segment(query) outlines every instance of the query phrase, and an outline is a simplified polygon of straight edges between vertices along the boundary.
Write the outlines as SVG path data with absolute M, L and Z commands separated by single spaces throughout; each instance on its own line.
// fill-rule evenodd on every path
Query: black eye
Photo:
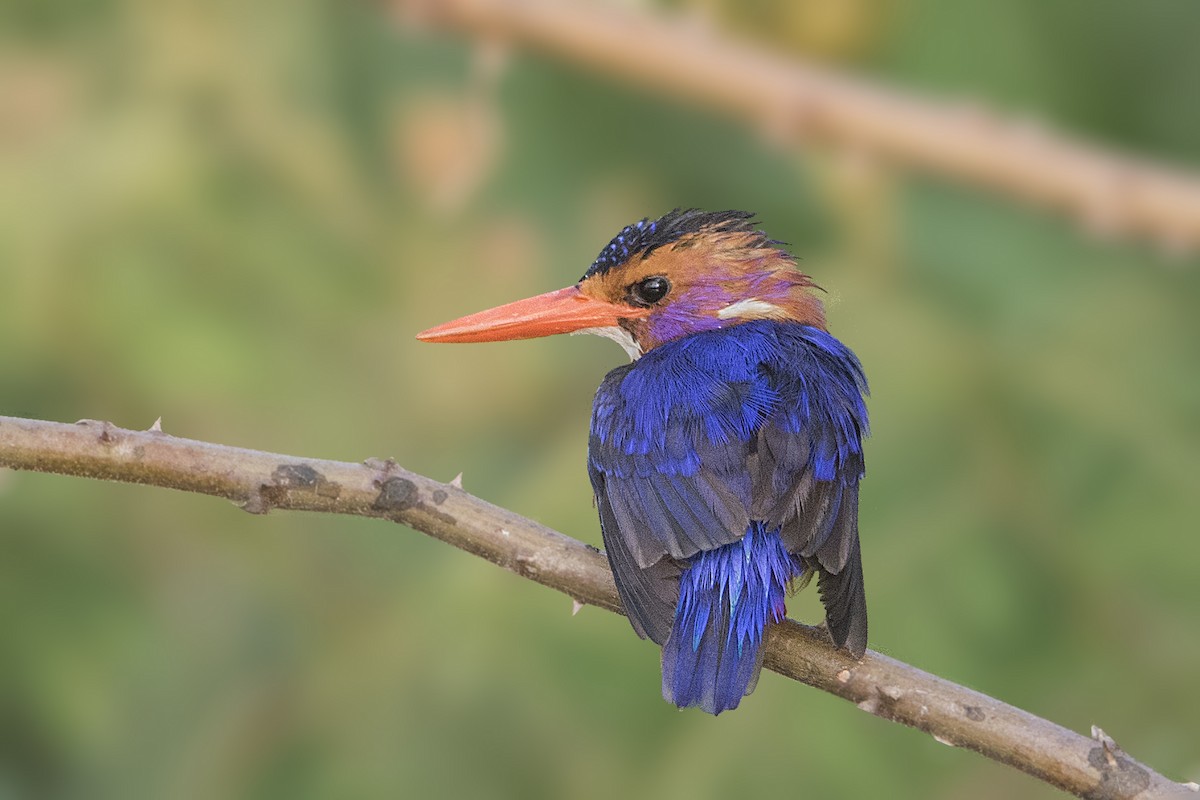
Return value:
M 629 298 L 632 303 L 639 306 L 648 307 L 662 300 L 670 292 L 671 284 L 667 278 L 660 276 L 651 276 L 629 286 Z

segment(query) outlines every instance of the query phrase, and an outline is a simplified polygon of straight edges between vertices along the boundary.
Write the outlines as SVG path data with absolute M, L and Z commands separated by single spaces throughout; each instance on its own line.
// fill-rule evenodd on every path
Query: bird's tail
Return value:
M 681 576 L 679 598 L 672 630 L 663 650 L 663 697 L 680 707 L 696 706 L 713 715 L 737 707 L 742 697 L 753 690 L 761 668 L 763 635 L 767 624 L 784 619 L 787 584 L 804 572 L 800 560 L 787 552 L 776 531 L 767 532 L 762 524 L 754 521 L 741 541 L 695 555 Z

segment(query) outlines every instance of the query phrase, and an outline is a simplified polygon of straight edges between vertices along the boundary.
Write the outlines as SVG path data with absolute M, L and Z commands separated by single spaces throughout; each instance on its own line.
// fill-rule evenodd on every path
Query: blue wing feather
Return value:
M 669 637 L 679 598 L 679 577 L 699 556 L 741 541 L 754 524 L 781 541 L 784 549 L 818 572 L 818 584 L 833 640 L 860 656 L 866 645 L 866 620 L 857 532 L 858 483 L 863 473 L 861 438 L 867 434 L 866 383 L 854 353 L 822 330 L 790 322 L 756 321 L 717 331 L 694 334 L 653 349 L 636 362 L 610 372 L 596 394 L 589 447 L 589 470 L 600 511 L 603 533 L 618 586 L 637 632 L 663 645 Z M 721 659 L 720 645 L 696 642 L 692 657 L 672 657 L 676 672 L 685 661 L 702 670 L 699 661 Z M 731 555 L 723 577 L 732 592 L 749 579 Z M 729 697 L 728 688 L 704 684 L 706 696 Z M 722 672 L 745 677 L 745 665 L 729 663 Z M 711 630 L 728 629 L 730 619 L 712 619 Z

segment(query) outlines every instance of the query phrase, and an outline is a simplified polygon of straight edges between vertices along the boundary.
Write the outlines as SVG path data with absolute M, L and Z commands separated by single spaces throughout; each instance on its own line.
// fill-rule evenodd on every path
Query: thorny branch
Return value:
M 471 495 L 453 483 L 444 484 L 405 470 L 389 459 L 350 463 L 297 457 L 212 444 L 163 434 L 157 423 L 149 431 L 132 431 L 94 420 L 68 424 L 0 416 L 0 467 L 151 485 L 228 498 L 250 513 L 262 514 L 276 508 L 385 518 L 402 523 L 574 598 L 575 602 L 622 612 L 605 556 L 594 548 Z M 869 650 L 860 663 L 832 647 L 822 630 L 789 621 L 774 628 L 767 641 L 765 665 L 776 672 L 853 702 L 863 711 L 928 732 L 939 742 L 975 751 L 1083 798 L 1197 798 L 1195 784 L 1176 784 L 1130 757 L 1097 727 L 1089 738 L 982 694 Z
M 1200 252 L 1200 178 L 1124 156 L 1063 136 L 1030 119 L 1005 119 L 974 103 L 936 101 L 831 72 L 799 60 L 772 55 L 714 31 L 625 7 L 568 0 L 389 0 L 399 18 L 463 32 L 484 43 L 510 43 L 706 106 L 750 122 L 781 140 L 802 144 L 821 143 L 857 157 L 874 157 L 1013 196 L 1073 216 L 1098 235 L 1141 237 L 1171 252 Z

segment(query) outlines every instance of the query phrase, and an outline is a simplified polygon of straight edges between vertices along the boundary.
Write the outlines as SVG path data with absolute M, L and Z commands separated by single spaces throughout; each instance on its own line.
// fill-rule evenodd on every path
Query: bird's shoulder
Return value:
M 865 426 L 866 414 L 862 399 L 868 392 L 860 363 L 852 351 L 824 330 L 803 324 L 762 319 L 721 330 L 693 334 L 654 348 L 635 362 L 610 371 L 597 391 L 593 419 L 593 433 L 604 439 L 621 438 L 632 452 L 646 449 L 654 440 L 663 438 L 670 424 L 705 427 L 713 440 L 745 439 L 775 415 L 782 414 L 784 426 L 793 431 L 804 424 L 812 411 L 824 406 L 853 413 Z

